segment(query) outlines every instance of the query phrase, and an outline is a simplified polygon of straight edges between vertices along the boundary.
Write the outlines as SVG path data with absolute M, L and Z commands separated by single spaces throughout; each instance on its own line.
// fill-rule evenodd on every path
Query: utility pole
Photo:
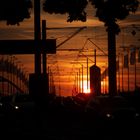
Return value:
M 88 89 L 88 56 L 87 58 L 87 91 Z
M 82 66 L 82 94 L 84 92 L 83 89 L 84 88 L 83 81 L 83 63 Z
M 80 77 L 81 73 L 80 75 L 80 67 L 79 70 L 79 94 L 81 92 L 80 85 L 81 78 Z
M 96 67 L 96 50 L 95 48 L 94 53 L 95 65 Z
M 46 20 L 42 20 L 42 40 L 46 40 Z M 42 62 L 43 66 L 43 74 L 46 74 L 46 70 L 47 66 L 46 63 L 47 65 L 46 56 L 46 52 L 43 52 L 42 57 L 43 64 Z
M 78 71 L 76 74 L 76 92 L 79 93 L 78 82 Z
M 130 92 L 129 79 L 130 72 L 129 63 L 130 58 L 129 55 L 129 49 L 127 49 L 128 57 L 128 69 L 127 67 L 128 73 L 128 94 Z
M 38 43 L 41 39 L 41 34 L 40 19 L 40 0 L 34 0 L 34 38 L 37 44 L 40 44 Z M 40 46 L 37 46 L 35 49 L 35 73 L 37 74 L 41 74 L 41 59 Z

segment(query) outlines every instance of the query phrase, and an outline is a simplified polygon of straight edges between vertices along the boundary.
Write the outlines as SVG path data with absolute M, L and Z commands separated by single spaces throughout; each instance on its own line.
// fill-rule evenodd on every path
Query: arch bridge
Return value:
M 13 56 L 9 55 L 5 57 L 5 55 L 4 55 L 0 57 L 0 96 L 5 96 L 14 94 L 19 93 L 28 94 L 29 92 L 29 80 L 28 76 L 29 78 L 27 71 L 24 70 L 14 59 L 15 56 Z

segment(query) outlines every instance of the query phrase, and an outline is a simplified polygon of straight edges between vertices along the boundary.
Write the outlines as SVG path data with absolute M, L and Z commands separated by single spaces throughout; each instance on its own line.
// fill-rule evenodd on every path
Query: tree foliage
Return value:
M 43 10 L 51 14 L 55 13 L 56 14 L 68 14 L 67 21 L 70 22 L 79 20 L 85 22 L 86 20 L 87 14 L 85 10 L 86 7 L 89 1 L 91 3 L 96 10 L 96 17 L 98 17 L 100 21 L 103 21 L 107 27 L 111 25 L 116 31 L 114 32 L 118 33 L 119 31 L 119 27 L 116 23 L 117 20 L 122 20 L 126 18 L 131 12 L 135 12 L 138 8 L 139 2 L 138 0 L 45 0 L 43 4 Z M 1 0 L 0 5 L 0 20 L 6 20 L 8 25 L 10 24 L 11 25 L 18 24 L 26 18 L 30 18 L 30 10 L 32 7 L 32 0 Z
M 86 1 L 88 0 L 45 0 L 45 2 L 43 6 L 44 11 L 45 11 L 51 14 L 53 13 L 57 14 L 60 13 L 58 14 L 63 14 L 67 13 L 68 15 L 67 21 L 70 22 L 77 20 L 84 21 L 82 22 L 86 21 L 86 14 L 85 9 L 88 2 Z
M 45 0 L 45 2 L 43 6 L 44 11 L 45 11 L 51 14 L 53 13 L 58 14 L 63 14 L 68 13 L 68 17 L 67 21 L 71 22 L 77 20 L 86 21 L 86 15 L 85 9 L 89 1 L 91 3 L 96 10 L 96 17 L 98 17 L 100 21 L 103 21 L 107 27 L 110 26 L 112 26 L 115 30 L 116 33 L 119 33 L 120 30 L 118 24 L 116 24 L 116 21 L 125 19 L 130 13 L 131 12 L 135 12 L 137 9 L 139 4 L 138 0 Z
M 124 19 L 132 12 L 134 13 L 137 9 L 139 5 L 139 1 L 137 0 L 89 0 L 91 3 L 96 9 L 96 15 L 99 19 L 99 20 L 104 22 L 106 27 L 110 26 L 115 29 L 116 34 L 119 33 L 120 30 L 118 24 L 116 24 L 117 19 L 118 20 L 122 20 Z
M 4 20 L 7 21 L 7 25 L 12 25 L 19 24 L 19 22 L 21 22 L 26 18 L 30 18 L 30 9 L 32 8 L 32 4 L 31 0 L 1 0 L 0 3 L 0 20 Z

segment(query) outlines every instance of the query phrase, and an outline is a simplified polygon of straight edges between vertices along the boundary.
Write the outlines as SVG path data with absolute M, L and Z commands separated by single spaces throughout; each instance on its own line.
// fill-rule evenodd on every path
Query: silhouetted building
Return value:
M 100 68 L 95 65 L 94 65 L 90 67 L 90 89 L 92 94 L 96 95 L 100 95 L 101 91 L 101 73 Z
M 48 74 L 30 74 L 29 77 L 29 94 L 31 94 L 31 96 L 37 100 L 43 101 L 42 100 L 42 99 L 45 100 L 45 99 L 49 93 L 49 89 L 48 78 Z

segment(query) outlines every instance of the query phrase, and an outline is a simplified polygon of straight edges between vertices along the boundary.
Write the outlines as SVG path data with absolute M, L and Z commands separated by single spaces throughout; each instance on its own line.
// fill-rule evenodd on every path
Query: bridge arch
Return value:
M 10 56 L 5 58 L 3 55 L 0 59 L 0 91 L 1 95 L 9 95 L 14 94 L 18 92 L 23 93 L 29 93 L 29 81 L 27 73 L 14 61 L 12 60 L 11 62 L 11 54 Z

